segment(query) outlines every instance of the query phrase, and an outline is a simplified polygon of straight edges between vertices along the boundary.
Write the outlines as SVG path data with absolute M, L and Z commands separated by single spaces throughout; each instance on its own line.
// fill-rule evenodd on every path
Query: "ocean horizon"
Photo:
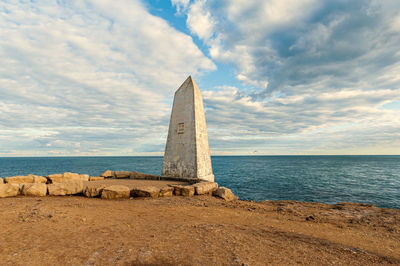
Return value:
M 379 207 L 400 209 L 400 155 L 245 155 L 218 155 L 212 157 L 212 163 L 215 180 L 219 185 L 229 187 L 240 199 L 257 201 L 270 200 L 290 200 L 327 203 L 332 204 L 340 202 L 356 202 L 374 204 Z M 73 172 L 97 176 L 106 170 L 121 170 L 136 171 L 159 175 L 161 172 L 163 156 L 56 156 L 52 157 L 0 157 L 0 177 L 34 174 L 43 176 L 56 173 Z

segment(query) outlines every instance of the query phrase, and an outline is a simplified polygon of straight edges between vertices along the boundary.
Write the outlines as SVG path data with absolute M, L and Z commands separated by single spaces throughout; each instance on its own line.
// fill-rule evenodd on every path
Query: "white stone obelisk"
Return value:
M 175 93 L 169 127 L 168 135 L 164 157 L 162 171 L 162 177 L 185 179 L 191 179 L 193 178 L 214 181 L 214 176 L 212 170 L 208 139 L 204 109 L 203 104 L 203 99 L 200 91 L 190 75 Z

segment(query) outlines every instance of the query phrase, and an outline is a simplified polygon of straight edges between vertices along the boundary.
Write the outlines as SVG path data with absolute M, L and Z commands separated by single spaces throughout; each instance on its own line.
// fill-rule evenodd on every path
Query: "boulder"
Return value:
M 48 187 L 49 195 L 56 196 L 70 195 L 82 193 L 83 191 L 84 186 L 84 182 L 81 180 L 71 180 L 60 183 L 49 184 Z
M 64 174 L 51 174 L 53 175 L 48 175 L 47 178 L 51 183 L 57 183 L 65 181 L 63 175 Z
M 99 176 L 106 178 L 114 178 L 114 171 L 108 170 L 107 170 L 104 172 Z
M 101 193 L 101 198 L 104 199 L 115 199 L 130 198 L 130 194 L 131 192 L 129 188 L 129 187 L 121 185 L 113 185 L 104 188 Z
M 46 196 L 47 192 L 47 185 L 42 183 L 25 183 L 22 188 L 22 194 L 26 196 Z
M 0 198 L 11 197 L 17 196 L 19 193 L 19 185 L 17 184 L 0 184 Z
M 131 195 L 135 197 L 150 197 L 154 198 L 158 197 L 160 193 L 160 189 L 156 187 L 152 186 L 139 186 L 141 187 L 136 187 L 131 190 Z
M 98 176 L 100 177 L 89 177 L 89 181 L 95 181 L 104 180 L 104 177 Z
M 59 183 L 72 180 L 77 180 L 88 181 L 89 179 L 89 175 L 85 174 L 79 175 L 81 174 L 67 172 L 63 174 L 58 174 L 48 175 L 47 177 L 51 182 L 52 183 Z
M 44 185 L 47 181 L 47 179 L 45 177 L 33 175 L 28 175 L 26 176 L 20 176 L 6 177 L 5 180 L 6 183 L 15 184 L 32 183 L 44 183 Z
M 189 197 L 194 196 L 195 190 L 196 189 L 192 186 L 182 186 L 181 193 L 182 196 L 187 196 Z
M 174 188 L 174 194 L 178 196 L 193 196 L 195 190 L 193 186 L 183 185 L 171 185 L 169 186 Z
M 164 187 L 160 189 L 159 197 L 169 197 L 173 195 L 174 188 L 172 187 Z
M 212 192 L 218 188 L 218 184 L 215 182 L 199 182 L 201 183 L 197 183 L 193 185 L 192 185 L 195 189 L 195 194 L 198 195 L 208 194 L 212 194 Z
M 231 201 L 238 198 L 231 192 L 231 190 L 225 187 L 221 187 L 213 191 L 213 196 L 219 197 L 227 201 Z
M 136 171 L 135 171 L 130 174 L 130 179 L 137 179 L 154 180 L 158 180 L 159 178 L 159 176 L 155 175 L 141 173 Z
M 83 193 L 85 196 L 90 198 L 95 197 L 99 197 L 101 194 L 103 190 L 106 186 L 107 185 L 98 185 L 100 186 L 96 186 L 92 187 L 86 186 L 83 191 Z
M 115 178 L 119 179 L 130 178 L 131 172 L 127 171 L 115 171 Z
M 85 181 L 89 181 L 89 175 L 87 174 L 80 174 L 79 177 L 80 180 Z

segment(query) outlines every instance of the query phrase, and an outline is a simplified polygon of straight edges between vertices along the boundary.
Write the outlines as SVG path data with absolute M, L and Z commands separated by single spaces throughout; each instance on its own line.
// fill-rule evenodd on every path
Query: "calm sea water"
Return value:
M 258 201 L 267 200 L 293 200 L 317 202 L 334 203 L 345 201 L 355 202 L 372 203 L 380 207 L 400 209 L 400 156 L 216 156 L 212 157 L 213 169 L 217 182 L 222 186 L 228 186 L 241 199 Z M 161 174 L 162 157 L 52 157 L 50 158 L 0 158 L 0 177 L 31 174 L 43 175 L 66 172 L 72 172 L 85 173 L 96 176 L 108 169 L 137 171 L 153 174 Z

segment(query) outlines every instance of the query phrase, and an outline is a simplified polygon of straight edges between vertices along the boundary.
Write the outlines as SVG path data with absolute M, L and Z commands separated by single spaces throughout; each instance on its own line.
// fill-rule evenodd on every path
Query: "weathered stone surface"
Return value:
M 98 177 L 89 177 L 89 181 L 95 181 L 104 180 L 104 177 L 100 177 L 102 176 Z
M 89 175 L 87 174 L 80 174 L 79 177 L 80 180 L 85 181 L 89 181 Z
M 238 198 L 231 192 L 231 190 L 225 187 L 221 187 L 213 191 L 213 196 L 216 196 L 222 198 L 227 201 L 231 201 Z
M 25 176 L 20 176 L 6 177 L 5 180 L 6 183 L 20 184 L 25 183 L 46 183 L 47 181 L 47 179 L 45 177 L 33 175 L 29 175 Z
M 17 196 L 19 193 L 19 185 L 17 184 L 0 184 L 0 198 L 11 197 Z
M 100 175 L 101 176 L 105 178 L 114 178 L 114 171 L 108 170 L 107 170 Z
M 174 188 L 174 194 L 178 196 L 193 196 L 195 190 L 193 186 L 175 185 L 171 185 L 169 186 Z
M 104 199 L 117 199 L 130 198 L 130 194 L 131 192 L 129 188 L 129 187 L 121 185 L 111 185 L 113 186 L 109 186 L 103 189 L 101 193 L 101 198 Z
M 90 198 L 95 197 L 100 197 L 103 190 L 106 186 L 107 185 L 102 185 L 98 186 L 92 187 L 87 186 L 84 188 L 83 193 L 85 196 Z
M 89 179 L 89 175 L 85 174 L 82 174 L 66 172 L 67 173 L 61 174 L 56 174 L 48 175 L 47 177 L 51 182 L 52 183 L 58 183 L 73 180 L 77 180 L 88 181 Z
M 174 188 L 172 187 L 164 187 L 160 189 L 159 197 L 169 197 L 173 195 Z
M 64 174 L 52 174 L 47 176 L 48 180 L 50 180 L 51 183 L 57 183 L 65 181 L 63 175 Z
M 142 173 L 135 171 L 131 173 L 130 176 L 131 179 L 137 179 L 154 180 L 158 180 L 159 178 L 159 176 L 155 175 Z
M 215 182 L 199 182 L 201 183 L 197 183 L 193 185 L 192 185 L 195 189 L 195 194 L 198 195 L 208 194 L 212 194 L 212 192 L 218 188 L 218 184 Z
M 189 179 L 196 178 L 210 181 L 214 181 L 211 162 L 204 109 L 203 104 L 203 99 L 200 90 L 190 75 L 175 93 L 170 122 L 165 152 L 163 162 L 162 173 L 162 177 Z
M 69 195 L 78 194 L 83 192 L 84 184 L 82 180 L 70 180 L 60 183 L 48 184 L 48 189 L 49 195 L 54 196 L 58 196 Z
M 115 178 L 119 179 L 130 178 L 131 172 L 127 171 L 115 171 Z
M 160 190 L 159 188 L 152 186 L 139 186 L 141 187 L 136 187 L 131 190 L 131 195 L 135 197 L 150 197 L 155 198 L 159 196 Z
M 47 192 L 47 185 L 42 183 L 25 183 L 22 188 L 22 194 L 26 196 L 46 196 Z
M 192 186 L 183 186 L 181 191 L 181 195 L 184 196 L 190 196 L 188 197 L 194 196 L 195 190 L 196 189 Z

